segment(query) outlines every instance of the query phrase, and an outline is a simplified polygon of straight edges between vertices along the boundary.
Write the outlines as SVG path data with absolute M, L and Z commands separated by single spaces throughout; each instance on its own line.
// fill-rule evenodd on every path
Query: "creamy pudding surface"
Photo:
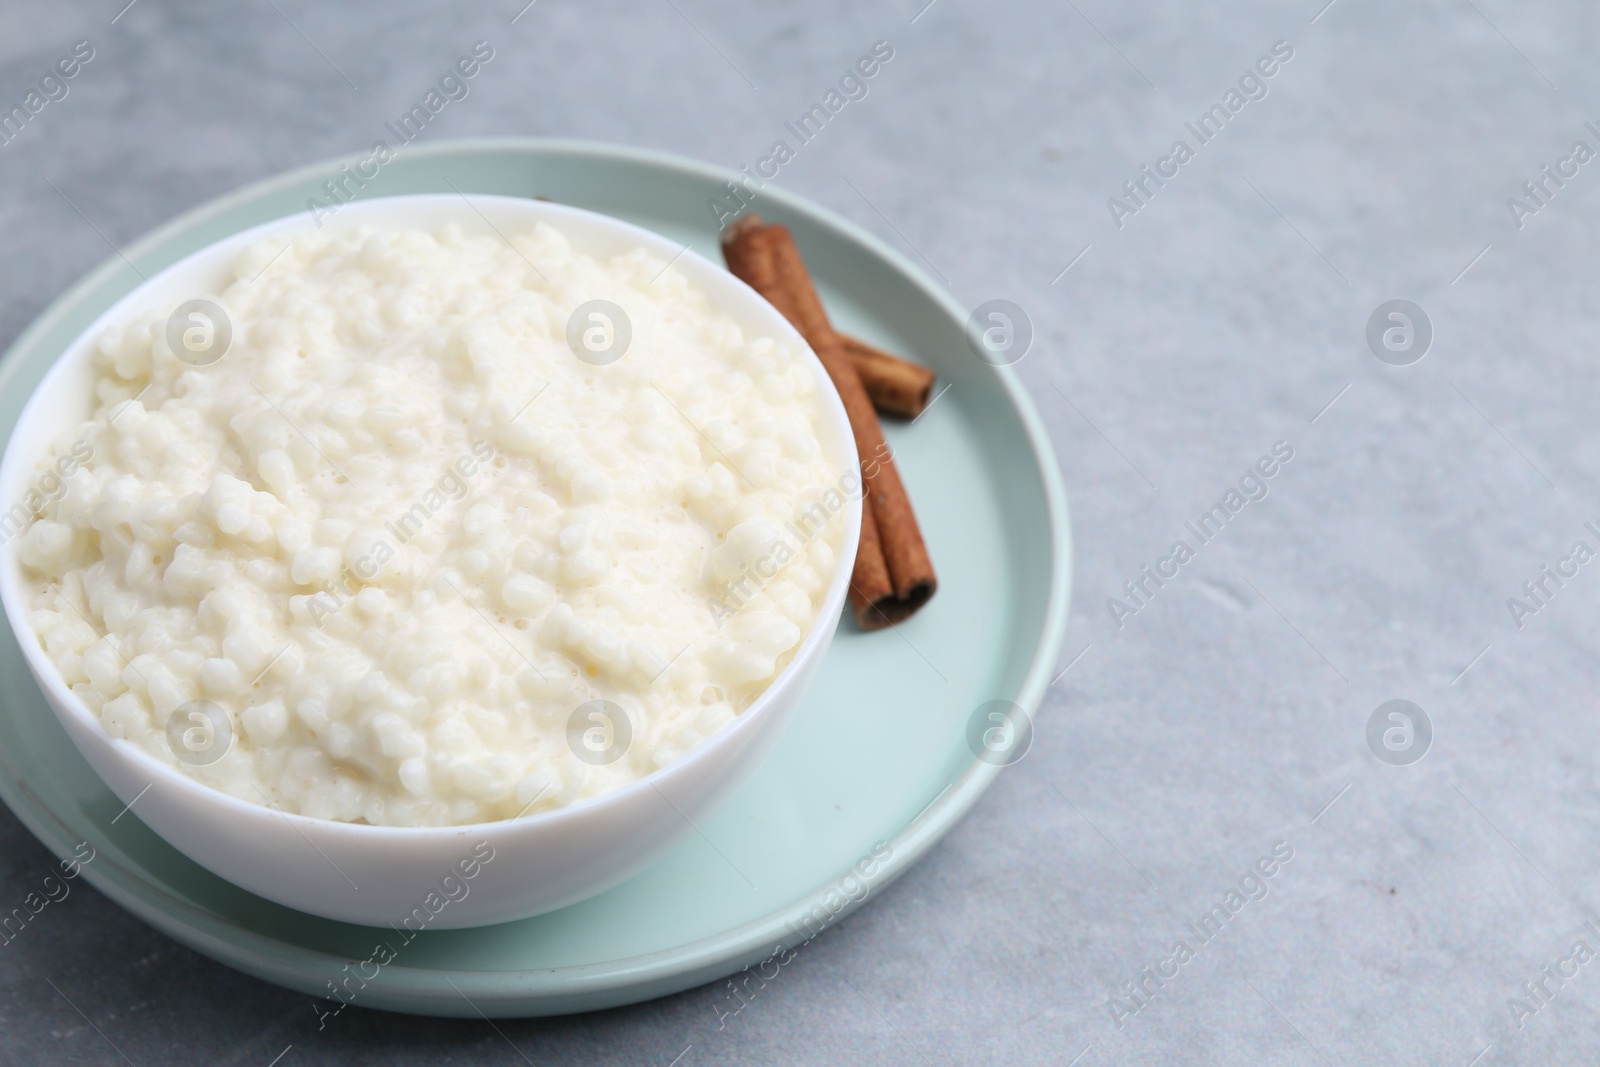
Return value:
M 733 721 L 766 689 L 810 630 L 835 569 L 853 475 L 824 454 L 819 371 L 801 344 L 748 336 L 669 262 L 642 249 L 604 260 L 576 251 L 557 227 L 497 232 L 362 230 L 269 237 L 241 252 L 220 291 L 127 317 L 96 339 L 92 417 L 53 442 L 27 506 L 32 522 L 14 532 L 33 628 L 64 680 L 111 734 L 236 798 L 318 818 L 404 826 L 464 824 L 547 810 L 630 783 L 679 757 Z

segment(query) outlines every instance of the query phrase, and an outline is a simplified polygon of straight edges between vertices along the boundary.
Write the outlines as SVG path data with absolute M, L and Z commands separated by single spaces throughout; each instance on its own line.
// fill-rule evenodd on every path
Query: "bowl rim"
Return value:
M 0 605 L 36 680 L 55 698 L 47 701 L 58 714 L 70 713 L 120 759 L 131 762 L 149 777 L 229 812 L 229 818 L 284 818 L 295 828 L 365 839 L 451 840 L 475 834 L 535 831 L 585 817 L 603 808 L 622 805 L 662 783 L 689 775 L 716 752 L 753 730 L 810 661 L 825 654 L 836 627 L 827 623 L 843 610 L 859 537 L 863 498 L 859 493 L 848 493 L 834 570 L 813 620 L 788 661 L 751 705 L 718 731 L 670 763 L 611 790 L 544 811 L 480 822 L 416 826 L 378 825 L 308 816 L 236 797 L 165 764 L 133 742 L 109 736 L 101 722 L 67 686 L 25 616 L 21 565 L 16 557 L 21 531 L 0 547 Z M 808 359 L 818 384 L 824 448 L 837 452 L 842 471 L 859 471 L 859 457 L 843 404 L 822 363 L 797 329 L 743 280 L 695 251 L 643 226 L 601 212 L 534 198 L 498 194 L 457 192 L 370 196 L 342 204 L 329 225 L 330 232 L 374 228 L 398 229 L 404 224 L 367 221 L 366 217 L 404 209 L 405 204 L 466 208 L 457 223 L 473 233 L 495 225 L 476 213 L 474 201 L 530 213 L 529 223 L 565 217 L 584 225 L 610 229 L 679 267 L 688 260 L 692 283 L 703 289 L 694 272 L 721 279 L 747 306 L 745 312 L 771 326 L 762 333 L 798 346 Z M 211 259 L 220 268 L 249 243 L 311 223 L 308 212 L 296 211 L 220 237 L 186 254 L 126 291 L 64 346 L 27 397 L 0 457 L 0 490 L 30 473 L 56 439 L 31 453 L 20 444 L 25 428 L 39 417 L 43 392 L 75 361 L 87 358 L 99 336 L 111 325 L 136 313 L 162 281 Z M 715 308 L 728 315 L 734 310 L 726 305 Z

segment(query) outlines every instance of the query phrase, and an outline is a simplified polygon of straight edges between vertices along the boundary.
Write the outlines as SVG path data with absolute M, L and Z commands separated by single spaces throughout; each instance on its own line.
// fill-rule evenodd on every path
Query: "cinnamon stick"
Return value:
M 850 583 L 848 598 L 852 613 L 865 630 L 886 624 L 889 614 L 874 607 L 879 604 L 893 605 L 895 595 L 871 507 L 863 500 L 860 535 Z M 761 226 L 759 218 L 747 216 L 736 223 L 725 236 L 723 250 L 729 270 L 762 295 L 792 323 L 797 322 L 794 306 L 779 276 L 775 258 L 770 247 L 756 238 Z
M 864 494 L 862 536 L 853 573 L 850 602 L 858 624 L 864 629 L 879 629 L 909 617 L 932 596 L 938 584 L 924 542 L 871 401 L 842 338 L 832 328 L 786 226 L 764 225 L 752 214 L 730 228 L 724 238 L 724 254 L 730 270 L 768 299 L 801 333 L 818 356 L 840 396 L 850 422 L 861 465 Z
M 918 416 L 928 403 L 935 376 L 931 370 L 891 354 L 850 336 L 840 335 L 846 350 L 854 362 L 861 381 L 874 405 L 881 412 L 909 419 Z

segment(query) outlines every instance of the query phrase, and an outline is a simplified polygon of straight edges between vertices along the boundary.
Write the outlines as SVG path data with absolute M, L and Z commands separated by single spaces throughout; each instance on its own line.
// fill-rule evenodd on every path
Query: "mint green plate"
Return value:
M 864 635 L 846 620 L 801 711 L 757 777 L 667 859 L 613 890 L 558 912 L 490 928 L 422 933 L 354 995 L 357 1005 L 437 1015 L 533 1016 L 590 1010 L 672 993 L 752 965 L 828 926 L 905 871 L 959 819 L 1002 768 L 975 758 L 966 738 L 975 708 L 997 698 L 1035 709 L 1047 686 L 1069 609 L 1070 535 L 1064 494 L 1046 435 L 1013 374 L 975 359 L 963 338 L 968 311 L 883 242 L 809 202 L 769 185 L 754 206 L 764 217 L 790 225 L 840 328 L 931 365 L 950 389 L 912 426 L 890 424 L 888 435 L 940 576 L 939 593 L 925 609 L 895 630 Z M 252 896 L 193 864 L 128 813 L 72 746 L 30 678 L 12 632 L 3 631 L 0 649 L 0 797 L 58 857 L 87 840 L 98 853 L 83 873 L 100 891 L 174 939 L 245 972 L 313 995 L 347 967 L 370 977 L 376 944 L 400 941 L 393 932 L 316 919 Z M 653 152 L 580 142 L 498 139 L 406 146 L 362 195 L 446 192 L 540 195 L 638 223 L 718 259 L 716 221 L 707 200 L 722 195 L 733 172 Z M 259 183 L 192 211 L 123 249 L 67 292 L 20 337 L 0 365 L 0 440 L 9 434 L 25 399 L 59 353 L 92 319 L 141 280 L 128 261 L 147 275 L 226 235 L 300 210 L 350 158 L 311 166 Z

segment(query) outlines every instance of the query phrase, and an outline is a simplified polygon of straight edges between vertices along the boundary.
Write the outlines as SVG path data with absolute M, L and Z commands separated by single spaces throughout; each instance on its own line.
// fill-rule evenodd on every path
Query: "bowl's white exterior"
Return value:
M 235 799 L 189 778 L 127 742 L 112 739 L 61 680 L 27 622 L 14 538 L 0 550 L 0 601 L 33 675 L 69 736 L 98 774 L 138 818 L 185 855 L 221 877 L 264 898 L 315 915 L 365 925 L 436 929 L 476 926 L 518 919 L 563 907 L 614 886 L 661 856 L 751 776 L 775 744 L 821 664 L 843 608 L 859 532 L 861 499 L 848 496 L 837 564 L 814 624 L 789 664 L 762 696 L 729 726 L 672 765 L 612 793 L 521 819 L 456 827 L 404 828 L 347 824 L 290 814 Z M 453 222 L 471 233 L 527 226 L 541 220 L 560 226 L 578 250 L 607 256 L 644 246 L 687 276 L 751 335 L 775 336 L 805 347 L 800 335 L 766 301 L 720 267 L 658 235 L 612 218 L 552 203 L 510 197 L 429 195 L 369 199 L 343 206 L 323 227 L 435 228 Z M 119 300 L 70 345 L 38 386 L 19 419 L 0 463 L 0 502 L 21 500 L 40 460 L 87 414 L 91 346 L 106 326 L 142 308 L 168 308 L 196 296 L 214 296 L 238 249 L 263 237 L 312 231 L 310 215 L 296 215 L 222 240 L 177 262 Z M 855 471 L 858 460 L 846 416 L 824 369 L 812 358 L 822 402 L 824 447 L 840 472 Z

